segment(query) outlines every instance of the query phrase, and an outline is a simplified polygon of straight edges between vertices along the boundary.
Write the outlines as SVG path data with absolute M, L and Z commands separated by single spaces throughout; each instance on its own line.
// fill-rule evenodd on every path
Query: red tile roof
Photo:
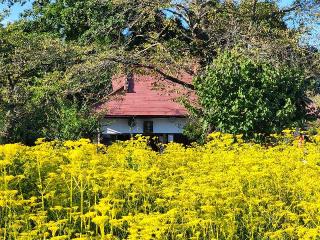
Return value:
M 188 115 L 187 109 L 178 102 L 179 97 L 194 95 L 194 93 L 180 85 L 171 82 L 162 78 L 150 75 L 134 75 L 134 90 L 131 94 L 124 91 L 125 76 L 119 77 L 113 79 L 113 92 L 106 103 L 102 104 L 98 107 L 98 110 L 106 110 L 107 114 L 106 117 L 128 117 L 132 116 L 157 117 L 183 117 Z M 193 80 L 190 75 L 184 74 L 182 80 L 189 83 Z

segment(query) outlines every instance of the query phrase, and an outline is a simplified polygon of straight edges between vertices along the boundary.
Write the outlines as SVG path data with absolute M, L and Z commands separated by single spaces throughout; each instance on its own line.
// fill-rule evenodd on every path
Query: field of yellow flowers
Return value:
M 209 143 L 202 146 L 196 145 L 187 148 L 175 143 L 166 145 L 163 153 L 158 153 L 149 149 L 146 139 L 141 138 L 124 142 L 120 142 L 108 147 L 92 144 L 87 140 L 60 142 L 45 142 L 40 139 L 35 147 L 28 147 L 17 144 L 0 146 L 0 239 L 53 239 L 183 239 L 320 239 L 320 136 L 313 136 L 307 143 L 290 138 L 290 133 L 278 139 L 278 144 L 264 146 L 252 143 L 245 143 L 239 138 L 214 132 Z

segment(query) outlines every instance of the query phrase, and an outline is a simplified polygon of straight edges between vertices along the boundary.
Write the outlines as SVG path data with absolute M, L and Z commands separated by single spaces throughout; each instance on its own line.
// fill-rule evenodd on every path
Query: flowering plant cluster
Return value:
M 314 239 L 320 237 L 320 136 L 309 137 L 308 141 L 294 138 L 289 131 L 279 138 L 277 144 L 265 146 L 245 142 L 238 136 L 215 133 L 211 134 L 207 144 L 188 147 L 173 143 L 166 145 L 162 153 L 153 152 L 148 146 L 147 139 L 141 137 L 124 142 L 119 142 L 107 147 L 90 143 L 86 140 L 59 142 L 46 142 L 40 139 L 35 147 L 29 147 L 18 144 L 0 145 L 0 239 L 79 239 L 247 239 Z

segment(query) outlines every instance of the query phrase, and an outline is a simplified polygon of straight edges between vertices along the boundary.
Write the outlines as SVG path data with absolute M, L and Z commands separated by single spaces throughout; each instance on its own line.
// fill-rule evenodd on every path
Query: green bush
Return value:
M 274 66 L 267 62 L 254 60 L 241 54 L 235 50 L 230 52 L 223 52 L 212 64 L 207 67 L 205 72 L 195 79 L 195 85 L 202 110 L 201 117 L 213 128 L 217 128 L 221 131 L 229 133 L 237 134 L 241 133 L 251 137 L 255 133 L 267 133 L 278 132 L 285 128 L 301 124 L 305 118 L 306 112 L 303 102 L 306 89 L 303 72 L 295 68 L 291 68 L 287 66 Z

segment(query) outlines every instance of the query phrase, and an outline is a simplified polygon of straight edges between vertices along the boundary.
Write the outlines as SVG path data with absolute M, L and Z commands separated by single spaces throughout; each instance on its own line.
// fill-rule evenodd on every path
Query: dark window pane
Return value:
M 144 121 L 144 133 L 153 133 L 153 121 Z

